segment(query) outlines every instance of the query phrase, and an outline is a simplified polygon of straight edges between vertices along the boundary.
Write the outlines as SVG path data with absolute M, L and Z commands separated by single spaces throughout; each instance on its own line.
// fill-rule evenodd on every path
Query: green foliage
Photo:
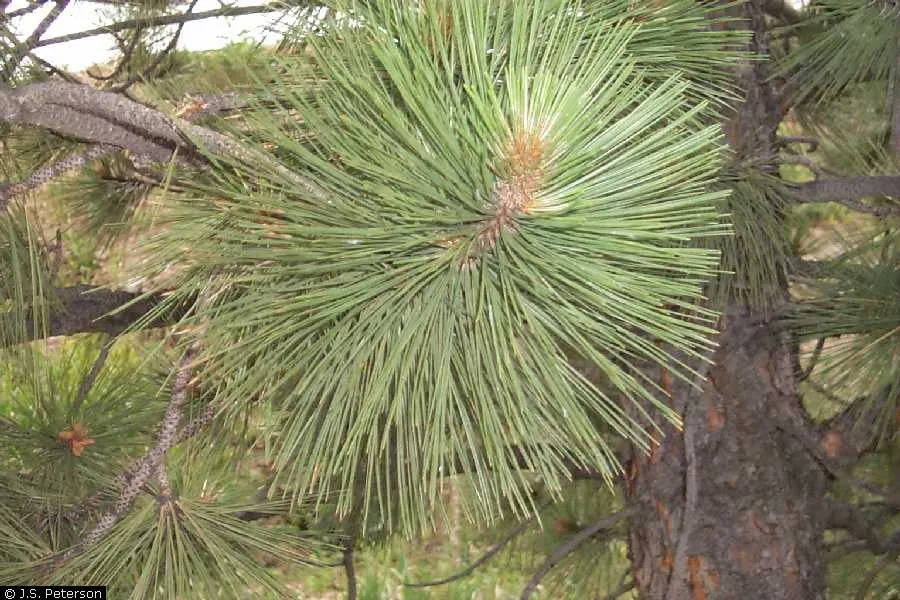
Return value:
M 264 560 L 276 560 L 285 565 L 315 565 L 317 553 L 330 550 L 328 546 L 315 541 L 290 525 L 247 521 L 240 516 L 251 511 L 274 517 L 283 516 L 290 506 L 284 502 L 247 502 L 246 490 L 231 479 L 220 487 L 208 480 L 209 465 L 191 464 L 191 470 L 181 469 L 182 461 L 170 461 L 169 465 L 181 476 L 172 482 L 179 493 L 179 498 L 160 504 L 154 495 L 143 496 L 137 506 L 121 519 L 103 541 L 78 555 L 54 572 L 48 583 L 60 584 L 75 581 L 111 586 L 109 593 L 128 598 L 184 598 L 241 597 L 251 591 L 255 597 L 287 597 L 287 592 L 280 581 L 263 567 Z M 212 470 L 214 481 L 226 480 Z
M 727 194 L 707 190 L 720 165 L 719 127 L 700 124 L 708 106 L 688 101 L 699 90 L 680 77 L 641 67 L 641 57 L 652 55 L 653 39 L 638 43 L 635 25 L 566 3 L 452 1 L 413 8 L 383 1 L 342 7 L 366 27 L 347 26 L 310 41 L 315 63 L 282 61 L 280 71 L 321 83 L 302 93 L 281 89 L 289 121 L 262 110 L 251 118 L 252 128 L 290 171 L 310 182 L 304 186 L 272 178 L 248 165 L 223 166 L 215 181 L 182 204 L 156 242 L 162 262 L 172 260 L 171 249 L 185 247 L 188 270 L 181 274 L 174 302 L 198 291 L 207 296 L 193 320 L 204 329 L 207 375 L 225 380 L 224 404 L 238 410 L 254 397 L 276 402 L 285 420 L 274 454 L 279 483 L 293 496 L 338 494 L 338 512 L 362 511 L 363 519 L 411 531 L 426 524 L 442 476 L 461 468 L 469 477 L 477 499 L 464 509 L 479 519 L 496 519 L 506 498 L 516 512 L 530 508 L 532 481 L 515 462 L 520 459 L 554 491 L 566 476 L 564 458 L 611 477 L 618 469 L 610 444 L 614 433 L 646 446 L 647 402 L 667 418 L 677 418 L 652 393 L 657 383 L 643 379 L 636 367 L 646 362 L 669 365 L 685 377 L 665 347 L 696 355 L 706 344 L 708 315 L 699 310 L 700 288 L 714 270 L 718 254 L 688 242 L 725 233 L 714 208 Z M 593 381 L 572 366 L 572 358 L 588 364 L 601 376 Z M 639 417 L 630 415 L 618 397 L 628 400 Z M 722 61 L 719 50 L 706 60 Z
M 854 84 L 870 80 L 886 81 L 891 75 L 896 79 L 896 57 L 900 49 L 897 31 L 900 26 L 900 10 L 888 1 L 824 0 L 817 3 L 815 16 L 804 21 L 793 30 L 786 31 L 785 35 L 799 34 L 803 42 L 795 51 L 788 54 L 778 68 L 776 74 L 790 78 L 796 101 L 825 101 L 833 99 Z
M 886 432 L 896 416 L 900 394 L 900 301 L 900 238 L 896 231 L 881 230 L 868 240 L 856 239 L 849 249 L 832 261 L 827 262 L 820 277 L 807 283 L 808 298 L 796 308 L 795 324 L 802 339 L 834 338 L 813 373 L 835 396 L 849 399 L 868 396 L 881 416 L 882 430 Z
M 210 454 L 208 439 L 170 452 L 167 469 L 176 497 L 160 506 L 157 487 L 140 496 L 134 509 L 123 516 L 101 543 L 58 563 L 59 553 L 79 543 L 88 527 L 114 505 L 118 476 L 143 454 L 160 422 L 166 403 L 165 378 L 170 366 L 154 365 L 152 347 L 118 342 L 86 392 L 80 391 L 97 358 L 98 345 L 78 341 L 50 351 L 42 343 L 5 350 L 2 359 L 7 368 L 0 379 L 0 463 L 4 475 L 0 482 L 0 498 L 5 510 L 0 525 L 0 533 L 15 541 L 0 548 L 0 585 L 22 581 L 23 576 L 30 582 L 110 585 L 112 594 L 134 598 L 211 597 L 224 592 L 231 598 L 249 588 L 264 590 L 280 598 L 285 591 L 259 561 L 264 556 L 275 557 L 285 565 L 311 564 L 334 549 L 286 522 L 290 502 L 252 500 L 253 486 L 235 475 L 234 462 L 221 448 Z M 241 517 L 249 512 L 257 516 L 252 520 Z
M 73 542 L 76 531 L 66 513 L 85 498 L 112 485 L 119 473 L 143 448 L 160 419 L 164 405 L 157 394 L 160 381 L 135 376 L 134 366 L 140 359 L 128 348 L 115 349 L 116 357 L 97 377 L 89 391 L 81 394 L 80 389 L 100 350 L 94 344 L 74 343 L 50 352 L 42 342 L 1 351 L 5 367 L 0 383 L 0 450 L 0 461 L 4 473 L 17 475 L 4 483 L 5 504 L 16 518 L 42 523 L 55 533 L 51 545 L 58 550 Z
M 0 349 L 27 337 L 26 327 L 36 328 L 38 332 L 43 332 L 46 325 L 45 315 L 47 307 L 52 301 L 51 271 L 45 250 L 40 241 L 32 219 L 21 206 L 16 206 L 0 216 Z
M 52 187 L 49 193 L 51 200 L 65 216 L 64 222 L 78 227 L 84 235 L 70 238 L 69 248 L 83 240 L 93 241 L 91 251 L 106 250 L 115 242 L 134 230 L 136 211 L 155 187 L 153 180 L 141 181 L 132 164 L 122 156 L 114 155 L 98 162 L 93 168 Z
M 721 251 L 721 268 L 724 273 L 711 285 L 710 296 L 714 299 L 713 306 L 720 306 L 729 299 L 765 310 L 782 299 L 781 287 L 785 279 L 788 248 L 783 219 L 787 207 L 779 179 L 753 168 L 723 170 L 721 181 L 730 185 L 731 193 L 723 203 L 724 211 L 733 228 L 733 235 L 714 239 L 714 243 Z

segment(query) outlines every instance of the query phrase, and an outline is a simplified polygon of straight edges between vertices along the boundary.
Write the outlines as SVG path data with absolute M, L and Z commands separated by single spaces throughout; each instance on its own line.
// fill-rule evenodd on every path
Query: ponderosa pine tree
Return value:
M 566 532 L 521 594 L 528 598 L 547 575 L 584 573 L 588 588 L 562 587 L 556 596 L 631 594 L 641 599 L 745 599 L 888 598 L 900 576 L 900 488 L 896 482 L 900 383 L 900 7 L 895 0 L 812 0 L 801 10 L 782 0 L 705 1 L 693 0 L 388 0 L 287 3 L 197 11 L 196 3 L 137 0 L 117 4 L 104 28 L 51 38 L 47 28 L 75 3 L 59 0 L 4 7 L 0 20 L 4 80 L 0 92 L 5 184 L 0 190 L 1 379 L 0 583 L 103 583 L 123 597 L 202 598 L 286 593 L 258 560 L 265 555 L 312 566 L 335 561 L 352 573 L 353 540 L 428 530 L 444 509 L 442 489 L 452 477 L 465 516 L 488 527 L 507 517 L 553 519 L 551 502 L 576 502 L 589 519 L 557 520 Z M 291 23 L 277 49 L 257 49 L 212 72 L 174 47 L 189 20 L 283 9 Z M 82 252 L 91 259 L 114 246 L 134 257 L 116 278 L 142 281 L 140 289 L 82 280 L 64 265 L 65 234 L 48 241 L 46 221 L 57 206 L 97 243 Z M 114 65 L 73 75 L 34 55 L 41 46 L 98 34 L 114 35 L 122 54 Z M 842 240 L 831 235 L 828 248 L 810 248 L 809 209 L 828 202 L 845 212 Z M 255 442 L 272 462 L 259 494 L 236 467 Z M 593 560 L 615 538 L 627 543 L 628 564 L 618 585 Z M 18 32 L 15 20 L 37 10 L 46 14 L 32 31 Z

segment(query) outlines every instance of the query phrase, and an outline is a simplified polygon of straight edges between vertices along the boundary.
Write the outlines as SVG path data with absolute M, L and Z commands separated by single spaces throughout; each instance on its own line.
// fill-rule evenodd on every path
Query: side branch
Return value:
M 73 154 L 59 161 L 38 170 L 19 182 L 0 186 L 0 212 L 5 209 L 10 199 L 49 182 L 66 173 L 83 167 L 115 151 L 115 147 L 102 144 L 97 144 L 87 148 L 84 152 Z
M 50 310 L 45 326 L 35 322 L 29 310 L 25 319 L 24 331 L 19 331 L 13 339 L 0 338 L 0 347 L 27 342 L 46 337 L 63 336 L 90 332 L 107 334 L 113 337 L 121 333 L 139 321 L 163 300 L 163 295 L 156 294 L 137 300 L 143 295 L 119 290 L 111 290 L 84 285 L 78 285 L 56 290 L 58 305 Z M 185 307 L 149 323 L 147 328 L 162 327 L 174 324 L 188 311 Z M 0 320 L 13 320 L 13 315 L 0 315 Z M 128 306 L 114 314 L 107 314 L 127 304 Z M 18 331 L 16 327 L 5 327 L 7 331 Z
M 880 216 L 900 214 L 900 205 L 893 205 L 875 206 L 862 203 L 858 199 L 870 197 L 887 197 L 900 198 L 900 176 L 861 176 L 830 179 L 821 179 L 808 183 L 788 186 L 789 192 L 794 199 L 801 203 L 815 203 L 834 202 L 842 204 L 854 210 L 866 212 Z
M 856 464 L 860 458 L 874 451 L 881 441 L 889 439 L 896 431 L 899 425 L 887 412 L 891 403 L 890 399 L 898 392 L 889 384 L 870 395 L 859 396 L 851 401 L 844 401 L 845 407 L 842 411 L 820 425 L 821 445 L 830 459 L 845 468 Z
M 123 488 L 113 509 L 106 513 L 84 537 L 80 544 L 74 546 L 62 555 L 62 560 L 66 560 L 96 544 L 115 524 L 122 515 L 130 508 L 143 486 L 152 475 L 157 475 L 167 453 L 176 441 L 178 423 L 181 419 L 183 408 L 188 396 L 188 386 L 191 375 L 191 364 L 196 354 L 196 348 L 192 345 L 183 355 L 177 369 L 169 403 L 155 444 L 123 479 Z
M 477 560 L 461 571 L 455 574 L 442 579 L 423 582 L 404 582 L 404 586 L 409 587 L 432 587 L 447 584 L 465 578 L 500 552 L 507 544 L 525 531 L 531 524 L 533 516 L 524 520 L 513 528 L 496 544 L 487 551 Z M 538 511 L 542 510 L 550 504 L 548 503 L 540 507 Z

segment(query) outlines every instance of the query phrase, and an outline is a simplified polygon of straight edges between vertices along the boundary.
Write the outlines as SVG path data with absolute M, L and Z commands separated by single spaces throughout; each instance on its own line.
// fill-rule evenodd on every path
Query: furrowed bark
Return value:
M 636 512 L 631 526 L 630 549 L 635 579 L 642 599 L 693 600 L 700 598 L 739 598 L 743 600 L 812 599 L 825 598 L 824 562 L 821 537 L 824 526 L 824 511 L 821 501 L 826 489 L 826 477 L 816 461 L 783 422 L 782 412 L 801 410 L 791 375 L 788 345 L 772 324 L 757 324 L 747 311 L 734 311 L 721 322 L 720 346 L 700 391 L 678 381 L 672 387 L 672 406 L 685 416 L 683 433 L 668 425 L 665 439 L 649 456 L 636 454 L 630 466 L 629 503 Z

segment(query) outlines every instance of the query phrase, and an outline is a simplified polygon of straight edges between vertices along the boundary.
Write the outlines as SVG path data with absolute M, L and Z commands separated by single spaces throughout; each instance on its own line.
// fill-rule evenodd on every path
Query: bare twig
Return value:
M 864 577 L 862 582 L 854 598 L 856 600 L 865 600 L 871 586 L 880 572 L 897 558 L 897 553 L 891 553 L 884 556 L 871 567 Z
M 630 514 L 628 510 L 623 510 L 598 521 L 575 534 L 566 542 L 557 547 L 554 551 L 538 568 L 521 593 L 520 600 L 528 600 L 536 590 L 539 584 L 556 564 L 581 545 L 601 532 L 609 529 Z
M 36 9 L 42 5 L 47 3 L 48 0 L 33 0 L 24 7 L 4 14 L 0 12 L 0 16 L 4 20 L 8 20 L 22 16 L 34 11 Z
M 630 570 L 626 569 L 622 576 L 618 586 L 612 591 L 604 596 L 601 600 L 616 600 L 624 594 L 636 587 L 636 582 L 630 575 Z
M 57 44 L 100 35 L 110 34 L 121 31 L 133 29 L 139 26 L 150 27 L 178 24 L 180 23 L 218 17 L 230 17 L 271 12 L 293 8 L 285 2 L 281 1 L 252 6 L 226 6 L 216 9 L 189 14 L 182 13 L 138 18 L 122 21 L 93 29 L 68 34 L 42 40 L 35 44 L 35 48 Z
M 68 82 L 73 83 L 79 83 L 79 80 L 64 70 L 59 68 L 33 53 L 34 52 L 29 52 L 26 56 L 30 59 L 44 68 L 49 73 L 55 75 Z
M 122 83 L 110 88 L 110 92 L 122 92 L 126 90 L 140 79 L 151 77 L 164 60 L 175 48 L 181 35 L 184 26 L 188 21 L 182 20 L 178 25 L 170 41 L 167 45 L 153 60 L 149 66 L 140 73 L 135 73 L 131 75 Z M 194 8 L 199 0 L 193 0 L 183 14 L 188 15 L 192 14 Z
M 56 0 L 54 6 L 35 28 L 30 36 L 16 48 L 12 55 L 7 61 L 5 67 L 5 72 L 8 78 L 11 78 L 22 59 L 39 45 L 41 37 L 66 8 L 70 0 Z
M 694 443 L 695 411 L 695 402 L 688 402 L 683 419 L 683 440 L 685 459 L 685 499 L 680 528 L 674 556 L 673 568 L 669 574 L 666 599 L 679 598 L 687 582 L 687 551 L 691 532 L 694 527 L 696 519 L 696 508 L 698 500 L 698 488 L 696 468 L 696 456 Z
M 10 29 L 4 25 L 0 25 L 0 34 L 11 42 L 13 48 L 21 48 L 25 50 L 25 56 L 48 71 L 49 73 L 54 74 L 66 81 L 74 83 L 78 83 L 77 79 L 62 69 L 60 69 L 38 56 L 32 51 L 20 45 L 19 41 Z
M 522 521 L 513 528 L 497 543 L 493 546 L 480 557 L 464 569 L 450 576 L 437 580 L 422 582 L 404 582 L 403 586 L 410 587 L 432 587 L 447 584 L 465 578 L 473 572 L 479 567 L 487 562 L 495 556 L 510 542 L 516 537 L 523 533 L 531 524 L 534 518 L 533 516 Z M 551 503 L 546 503 L 539 508 L 537 512 L 547 507 Z
M 87 395 L 93 387 L 96 380 L 107 360 L 114 340 L 107 338 L 102 345 L 100 351 L 91 368 L 80 384 L 73 406 L 73 411 L 78 412 L 82 403 Z
M 778 164 L 797 165 L 801 165 L 807 168 L 814 176 L 817 181 L 823 177 L 823 171 L 810 159 L 804 156 L 792 154 L 780 155 L 777 160 Z
M 776 139 L 775 144 L 776 148 L 786 147 L 793 144 L 806 144 L 808 152 L 814 152 L 818 149 L 819 143 L 818 138 L 807 136 L 781 136 Z
M 895 61 L 895 66 L 891 73 L 888 92 L 888 100 L 890 103 L 890 111 L 888 114 L 890 121 L 890 138 L 895 158 L 900 158 L 900 80 L 900 53 L 899 51 Z
M 357 583 L 354 565 L 353 550 L 353 544 L 352 540 L 348 540 L 344 547 L 342 564 L 346 575 L 347 583 L 347 600 L 357 600 Z
M 99 81 L 108 81 L 117 77 L 122 71 L 131 58 L 144 29 L 143 27 L 139 26 L 134 29 L 132 37 L 125 46 L 120 46 L 122 55 L 111 73 L 107 75 L 94 75 L 89 69 L 85 72 L 92 78 Z
M 825 343 L 826 339 L 827 338 L 823 337 L 818 339 L 810 360 L 809 364 L 806 369 L 799 374 L 799 381 L 804 381 L 808 379 L 812 373 L 819 359 Z

